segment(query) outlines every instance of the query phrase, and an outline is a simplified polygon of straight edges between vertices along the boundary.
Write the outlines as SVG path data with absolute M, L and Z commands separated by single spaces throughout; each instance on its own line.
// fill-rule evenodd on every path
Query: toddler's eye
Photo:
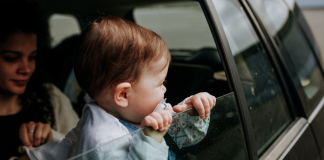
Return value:
M 163 83 L 164 86 L 167 82 L 167 80 L 164 80 Z

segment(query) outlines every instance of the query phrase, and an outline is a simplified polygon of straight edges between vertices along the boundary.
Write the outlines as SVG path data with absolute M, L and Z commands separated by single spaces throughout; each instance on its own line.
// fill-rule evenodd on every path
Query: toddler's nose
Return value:
M 164 90 L 164 94 L 165 93 L 167 89 L 166 88 L 163 84 L 162 89 Z

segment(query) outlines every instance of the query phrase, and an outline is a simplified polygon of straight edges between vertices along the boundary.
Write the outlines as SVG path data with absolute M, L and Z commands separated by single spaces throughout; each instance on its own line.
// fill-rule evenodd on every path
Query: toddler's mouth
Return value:
M 159 110 L 165 110 L 167 108 L 166 99 L 166 98 L 162 100 L 157 106 L 154 110 L 153 112 Z

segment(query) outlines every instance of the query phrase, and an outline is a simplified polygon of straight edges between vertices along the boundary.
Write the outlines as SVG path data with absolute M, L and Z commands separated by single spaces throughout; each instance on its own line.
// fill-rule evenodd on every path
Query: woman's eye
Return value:
M 8 62 L 13 62 L 17 60 L 19 58 L 17 57 L 4 57 L 4 59 Z
M 30 61 L 35 60 L 36 56 L 29 56 L 29 59 Z

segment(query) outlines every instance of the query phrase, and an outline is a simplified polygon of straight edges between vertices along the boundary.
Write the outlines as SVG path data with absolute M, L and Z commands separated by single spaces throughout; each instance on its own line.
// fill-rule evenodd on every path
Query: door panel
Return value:
M 320 156 L 316 143 L 316 141 L 313 135 L 310 127 L 308 127 L 302 135 L 288 153 L 284 158 L 284 160 L 317 160 L 321 159 Z
M 310 125 L 315 136 L 318 144 L 319 149 L 320 147 L 321 157 L 324 158 L 324 128 L 323 124 L 324 120 L 324 109 L 322 108 L 321 108 L 314 119 L 312 120 Z M 321 104 L 323 104 L 322 102 Z M 323 100 L 322 101 L 323 103 Z

